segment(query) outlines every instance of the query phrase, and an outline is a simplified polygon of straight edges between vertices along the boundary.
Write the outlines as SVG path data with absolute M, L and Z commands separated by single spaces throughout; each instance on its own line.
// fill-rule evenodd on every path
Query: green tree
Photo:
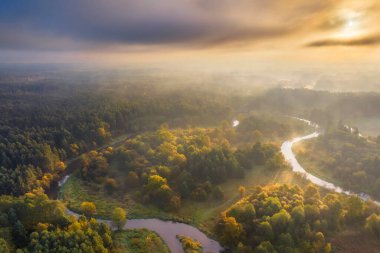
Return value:
M 23 246 L 26 244 L 27 240 L 27 232 L 23 224 L 18 220 L 13 226 L 12 233 L 12 235 L 14 239 L 18 246 Z
M 303 223 L 305 219 L 305 214 L 304 207 L 300 206 L 295 206 L 297 207 L 294 207 L 291 213 L 291 216 L 296 225 L 297 223 L 298 225 Z
M 273 245 L 268 241 L 263 241 L 265 242 L 261 242 L 260 245 L 255 248 L 254 253 L 275 253 L 275 251 Z
M 170 208 L 168 209 L 174 210 L 178 210 L 181 206 L 181 198 L 179 196 L 175 195 L 171 197 L 169 202 L 169 206 Z
M 104 186 L 105 190 L 110 194 L 111 194 L 117 190 L 118 186 L 118 185 L 117 181 L 113 178 L 107 178 L 105 181 Z
M 228 211 L 227 215 L 229 216 L 233 216 L 239 223 L 249 224 L 253 221 L 256 216 L 256 211 L 254 207 L 251 203 L 240 203 L 235 205 Z
M 10 253 L 10 250 L 6 241 L 4 240 L 6 239 L 0 238 L 0 253 Z
M 129 172 L 125 180 L 126 182 L 126 186 L 130 188 L 133 188 L 138 186 L 139 182 L 139 178 L 136 172 L 132 171 L 130 172 Z
M 306 220 L 310 223 L 308 224 L 312 224 L 319 218 L 320 214 L 320 209 L 317 207 L 319 206 L 313 205 L 308 204 L 304 206 L 305 216 Z
M 319 201 L 320 197 L 319 189 L 315 186 L 311 184 L 309 184 L 306 189 L 304 195 L 305 203 L 308 204 L 315 204 L 317 205 Z
M 260 237 L 264 239 L 261 241 L 269 241 L 273 240 L 274 235 L 271 224 L 269 222 L 265 221 L 264 221 L 260 223 L 257 228 L 257 232 Z
M 371 215 L 366 219 L 365 228 L 372 233 L 377 236 L 380 237 L 380 216 L 374 213 Z
M 347 215 L 346 215 L 349 222 L 358 222 L 363 218 L 364 212 L 364 205 L 363 201 L 357 196 L 353 195 L 347 199 Z
M 222 200 L 224 197 L 224 193 L 221 187 L 222 186 L 216 186 L 213 191 L 213 193 L 212 193 L 214 198 L 217 200 Z
M 250 246 L 245 246 L 243 243 L 239 242 L 236 248 L 235 253 L 251 253 L 253 252 Z
M 276 234 L 280 234 L 286 231 L 288 226 L 291 219 L 290 215 L 289 214 L 286 210 L 282 209 L 279 213 L 274 214 L 270 219 L 270 222 L 275 233 Z

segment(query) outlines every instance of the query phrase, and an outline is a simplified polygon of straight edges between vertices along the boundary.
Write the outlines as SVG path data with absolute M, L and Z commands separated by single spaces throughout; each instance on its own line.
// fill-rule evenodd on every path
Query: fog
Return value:
M 375 67 L 362 66 L 316 67 L 301 67 L 283 66 L 277 67 L 264 65 L 250 68 L 227 68 L 217 69 L 185 68 L 176 66 L 162 67 L 156 65 L 140 66 L 125 65 L 117 67 L 109 67 L 98 64 L 60 64 L 0 64 L 0 83 L 15 83 L 19 82 L 34 83 L 43 82 L 49 80 L 77 83 L 109 85 L 136 84 L 145 84 L 175 87 L 185 87 L 222 89 L 227 87 L 241 93 L 270 89 L 277 87 L 293 89 L 298 88 L 336 92 L 380 92 L 380 75 Z
M 135 253 L 144 252 L 167 253 L 317 253 L 380 252 L 380 27 L 380 2 L 376 0 L 180 0 L 73 0 L 59 1 L 37 0 L 1 0 L 0 7 L 0 253 L 68 252 Z

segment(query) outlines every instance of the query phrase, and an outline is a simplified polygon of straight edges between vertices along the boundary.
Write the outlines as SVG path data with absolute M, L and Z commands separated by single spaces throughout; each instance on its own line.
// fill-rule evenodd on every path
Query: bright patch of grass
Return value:
M 170 252 L 167 246 L 159 236 L 154 232 L 144 229 L 129 229 L 131 230 L 118 231 L 114 233 L 114 244 L 117 252 L 130 253 L 144 253 L 148 252 L 161 253 L 170 253 Z
M 60 190 L 60 195 L 67 204 L 68 208 L 76 212 L 80 213 L 80 206 L 82 202 L 87 201 L 95 203 L 97 211 L 96 215 L 100 217 L 109 217 L 113 209 L 117 207 L 126 207 L 127 202 L 122 201 L 117 199 L 113 196 L 108 196 L 103 192 L 96 192 L 91 191 L 90 187 L 86 186 L 82 180 L 74 175 L 72 175 Z
M 103 190 L 94 189 L 76 175 L 72 175 L 61 189 L 59 194 L 66 203 L 69 209 L 74 211 L 80 213 L 80 204 L 85 201 L 93 202 L 96 206 L 97 211 L 95 217 L 110 219 L 113 211 L 116 207 L 120 207 L 126 209 L 128 214 L 128 218 L 151 218 L 153 217 L 165 220 L 171 219 L 172 220 L 181 220 L 174 214 L 170 214 L 150 205 L 143 205 L 134 201 L 128 193 L 120 196 L 115 194 L 109 195 Z

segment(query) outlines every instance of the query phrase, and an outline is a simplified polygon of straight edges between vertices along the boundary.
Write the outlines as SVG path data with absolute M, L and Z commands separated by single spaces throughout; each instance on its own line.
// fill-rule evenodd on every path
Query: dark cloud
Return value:
M 326 39 L 314 41 L 305 45 L 308 47 L 316 47 L 337 46 L 367 46 L 380 44 L 380 34 L 375 34 L 377 35 L 372 35 L 358 38 L 344 39 Z
M 1 0 L 0 5 L 0 49 L 71 50 L 103 46 L 124 45 L 152 45 L 209 46 L 221 44 L 250 42 L 263 39 L 281 37 L 302 30 L 302 26 L 312 18 L 331 7 L 337 1 L 327 0 L 323 1 L 315 0 L 306 1 L 302 0 L 286 0 L 282 1 L 274 0 L 196 0 L 97 0 Z

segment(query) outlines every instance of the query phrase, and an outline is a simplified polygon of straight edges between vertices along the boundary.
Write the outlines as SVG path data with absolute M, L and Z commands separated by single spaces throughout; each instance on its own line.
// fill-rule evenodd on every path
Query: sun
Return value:
M 343 38 L 352 38 L 357 36 L 361 34 L 362 32 L 361 20 L 361 16 L 359 13 L 352 11 L 347 11 L 343 12 L 341 17 L 343 21 L 343 25 L 338 33 L 338 37 Z

